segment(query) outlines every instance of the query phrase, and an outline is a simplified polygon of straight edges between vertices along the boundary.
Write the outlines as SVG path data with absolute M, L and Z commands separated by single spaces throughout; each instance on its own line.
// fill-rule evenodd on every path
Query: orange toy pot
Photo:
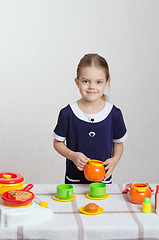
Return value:
M 141 205 L 143 203 L 144 199 L 144 198 L 148 197 L 151 198 L 151 192 L 149 188 L 148 189 L 148 184 L 144 183 L 136 183 L 132 185 L 132 187 L 129 192 L 129 198 L 131 202 L 136 204 Z
M 84 174 L 86 179 L 93 182 L 97 182 L 101 181 L 104 177 L 105 176 L 105 172 L 104 163 L 102 161 L 96 160 L 89 160 L 84 170 Z

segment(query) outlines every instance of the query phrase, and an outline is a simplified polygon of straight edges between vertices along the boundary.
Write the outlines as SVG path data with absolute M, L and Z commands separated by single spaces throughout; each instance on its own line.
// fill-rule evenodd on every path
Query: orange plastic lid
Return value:
M 16 184 L 24 181 L 24 179 L 22 175 L 18 173 L 12 172 L 3 172 L 1 173 L 0 174 L 0 184 Z

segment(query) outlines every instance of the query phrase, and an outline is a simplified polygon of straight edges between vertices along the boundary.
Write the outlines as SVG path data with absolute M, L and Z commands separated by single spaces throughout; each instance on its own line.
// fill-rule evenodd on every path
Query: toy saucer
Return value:
M 99 198 L 93 198 L 90 194 L 90 193 L 89 191 L 86 195 L 86 196 L 88 199 L 97 200 L 103 200 L 109 197 L 109 194 L 107 192 L 103 197 Z
M 100 214 L 105 210 L 101 207 L 99 207 L 97 212 L 93 213 L 92 213 L 85 211 L 85 206 L 84 206 L 79 209 L 80 213 L 82 213 L 88 215 L 96 215 Z
M 4 204 L 5 206 L 15 208 L 24 208 L 32 205 L 32 202 L 26 205 L 18 206 L 14 206 L 6 204 Z
M 70 199 L 66 199 L 66 200 L 58 198 L 57 194 L 56 193 L 53 197 L 54 200 L 61 202 L 68 202 L 72 201 L 76 199 L 76 195 L 73 194 L 71 198 Z

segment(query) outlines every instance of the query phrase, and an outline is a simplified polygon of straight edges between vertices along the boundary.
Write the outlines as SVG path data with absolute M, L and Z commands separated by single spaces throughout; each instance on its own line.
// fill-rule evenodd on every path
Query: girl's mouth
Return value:
M 88 94 L 96 94 L 96 92 L 93 92 L 87 91 Z

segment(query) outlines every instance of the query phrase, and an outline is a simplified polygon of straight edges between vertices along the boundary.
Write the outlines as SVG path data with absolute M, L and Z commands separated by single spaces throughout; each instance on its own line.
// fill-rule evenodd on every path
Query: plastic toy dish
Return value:
M 8 198 L 8 192 L 12 191 L 10 190 L 8 191 L 3 193 L 1 197 L 3 200 L 4 205 L 6 205 L 10 207 L 23 207 L 30 206 L 32 204 L 32 200 L 33 200 L 35 196 L 33 192 L 29 191 L 33 186 L 33 184 L 28 184 L 26 187 L 21 190 L 17 190 L 20 192 L 30 193 L 31 198 L 30 196 L 28 199 L 16 200 Z M 16 191 L 15 189 L 14 191 Z
M 92 213 L 85 211 L 85 206 L 83 206 L 79 209 L 80 213 L 82 213 L 88 215 L 96 215 L 100 214 L 105 210 L 101 207 L 99 207 L 97 212 L 93 213 Z
M 57 194 L 56 193 L 53 197 L 53 198 L 55 201 L 64 202 L 68 202 L 72 201 L 76 199 L 76 195 L 74 193 L 71 198 L 67 199 L 63 200 L 65 199 L 62 199 L 58 198 Z
M 99 198 L 93 198 L 90 194 L 90 193 L 89 191 L 86 195 L 86 196 L 88 199 L 97 200 L 103 200 L 109 197 L 109 194 L 107 192 L 103 197 Z
M 15 208 L 23 208 L 28 207 L 32 205 L 32 202 L 26 205 L 18 206 L 14 206 L 6 204 L 5 205 L 5 206 Z

